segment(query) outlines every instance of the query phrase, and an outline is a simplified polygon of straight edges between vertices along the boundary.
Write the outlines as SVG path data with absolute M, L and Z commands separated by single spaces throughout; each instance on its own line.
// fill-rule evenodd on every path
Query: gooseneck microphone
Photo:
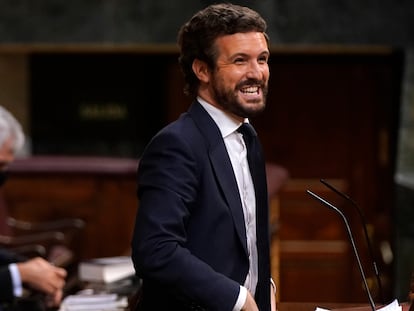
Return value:
M 349 239 L 351 243 L 353 251 L 357 261 L 359 269 L 368 297 L 369 301 L 372 311 L 375 311 L 375 304 L 371 295 L 367 282 L 366 278 L 361 262 L 355 243 L 348 221 L 344 214 L 339 209 L 329 202 L 309 190 L 306 190 L 307 193 L 320 202 L 324 205 L 328 207 L 338 213 L 341 217 L 344 223 L 348 233 Z
M 323 179 L 320 179 L 320 182 L 327 186 L 331 190 L 352 204 L 357 211 L 360 217 L 363 227 L 365 237 L 369 252 L 374 271 L 376 278 L 381 299 L 382 303 L 385 304 L 382 285 L 379 272 L 373 251 L 372 245 L 367 231 L 367 224 L 363 212 L 356 202 L 352 199 L 346 194 L 337 189 L 332 185 Z

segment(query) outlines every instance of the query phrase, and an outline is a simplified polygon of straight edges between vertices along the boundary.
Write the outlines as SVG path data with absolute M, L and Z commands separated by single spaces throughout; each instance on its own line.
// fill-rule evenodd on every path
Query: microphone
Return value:
M 354 254 L 356 258 L 363 282 L 368 296 L 369 301 L 372 311 L 375 311 L 375 304 L 373 300 L 369 289 L 364 271 L 362 267 L 361 262 L 355 243 L 349 224 L 347 219 L 343 213 L 339 209 L 329 202 L 309 190 L 305 191 L 312 196 L 314 198 L 326 206 L 338 213 L 341 217 L 344 223 L 347 230 Z
M 362 211 L 355 201 L 349 197 L 349 196 L 337 189 L 333 186 L 323 179 L 320 179 L 321 184 L 322 183 L 334 192 L 342 197 L 349 202 L 354 206 L 358 213 L 360 217 L 363 226 L 364 234 L 368 248 L 371 260 L 376 278 L 381 299 L 382 303 L 385 304 L 382 285 L 379 272 L 373 251 L 372 245 L 367 231 L 367 226 L 366 221 L 364 215 Z

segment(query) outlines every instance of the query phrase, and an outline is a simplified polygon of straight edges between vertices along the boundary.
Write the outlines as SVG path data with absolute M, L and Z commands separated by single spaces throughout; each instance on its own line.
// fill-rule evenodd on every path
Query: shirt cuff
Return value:
M 276 285 L 273 279 L 272 278 L 270 279 L 271 285 L 273 290 L 275 295 L 276 295 L 277 289 Z
M 16 263 L 13 263 L 8 265 L 12 281 L 13 287 L 13 292 L 15 297 L 21 297 L 23 294 L 23 289 L 20 274 Z
M 240 287 L 239 294 L 236 302 L 233 308 L 233 311 L 240 311 L 243 307 L 246 301 L 247 295 L 247 290 L 245 287 L 241 286 Z

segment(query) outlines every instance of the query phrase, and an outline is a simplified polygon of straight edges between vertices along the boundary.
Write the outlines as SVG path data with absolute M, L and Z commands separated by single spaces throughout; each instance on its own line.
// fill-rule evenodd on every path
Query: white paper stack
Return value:
M 72 295 L 68 296 L 63 300 L 61 305 L 59 311 L 111 311 L 124 310 L 128 306 L 128 302 L 126 297 L 119 297 L 115 294 L 80 294 L 78 295 Z

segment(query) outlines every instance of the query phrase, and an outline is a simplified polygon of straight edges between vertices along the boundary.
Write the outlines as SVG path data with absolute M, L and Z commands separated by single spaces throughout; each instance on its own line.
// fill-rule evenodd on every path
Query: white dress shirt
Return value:
M 247 150 L 241 133 L 237 131 L 241 123 L 231 118 L 221 110 L 209 104 L 199 97 L 197 99 L 213 119 L 219 128 L 223 138 L 230 158 L 237 182 L 238 187 L 242 204 L 247 240 L 247 245 L 249 256 L 249 271 L 243 286 L 240 287 L 239 296 L 234 307 L 233 311 L 241 310 L 245 302 L 247 295 L 247 289 L 254 296 L 258 279 L 257 249 L 256 242 L 256 206 L 255 193 L 247 159 Z M 249 122 L 246 118 L 245 122 Z
M 13 263 L 8 266 L 10 273 L 12 281 L 13 288 L 13 292 L 15 297 L 21 297 L 23 293 L 23 289 L 20 274 L 17 265 L 18 264 Z

